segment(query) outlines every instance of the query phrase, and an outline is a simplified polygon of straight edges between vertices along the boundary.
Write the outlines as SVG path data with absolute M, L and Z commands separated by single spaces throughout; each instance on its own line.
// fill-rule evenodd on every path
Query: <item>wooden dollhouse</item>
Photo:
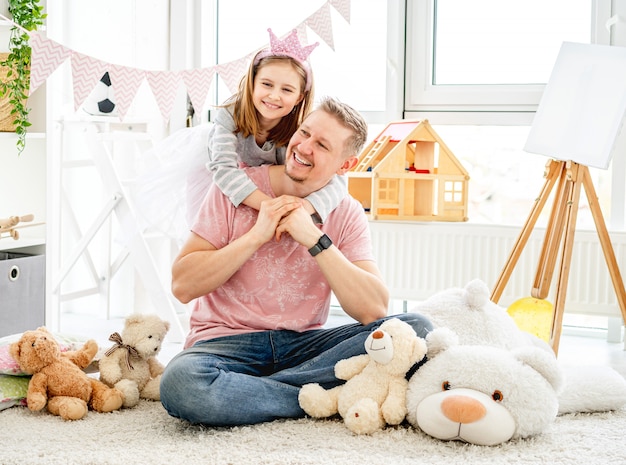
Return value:
M 426 120 L 406 120 L 389 123 L 381 133 L 364 148 L 359 158 L 359 162 L 348 174 L 348 188 L 351 195 L 361 203 L 372 220 L 449 221 L 467 221 L 468 190 L 469 174 Z

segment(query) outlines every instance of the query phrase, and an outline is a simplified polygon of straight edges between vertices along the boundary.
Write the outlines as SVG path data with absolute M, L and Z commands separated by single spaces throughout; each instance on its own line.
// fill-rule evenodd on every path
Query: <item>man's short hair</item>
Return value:
M 367 123 L 358 111 L 348 105 L 330 97 L 324 97 L 316 110 L 322 110 L 332 115 L 345 127 L 353 131 L 353 136 L 346 141 L 345 151 L 347 156 L 358 156 L 360 153 L 367 139 Z

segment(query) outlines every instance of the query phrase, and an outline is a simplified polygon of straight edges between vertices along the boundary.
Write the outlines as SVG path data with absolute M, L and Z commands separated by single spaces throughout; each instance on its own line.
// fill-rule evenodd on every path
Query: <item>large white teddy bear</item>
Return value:
M 521 331 L 506 310 L 490 300 L 490 293 L 488 287 L 483 281 L 476 279 L 471 281 L 463 288 L 451 288 L 438 293 L 418 304 L 410 311 L 424 315 L 429 318 L 435 327 L 446 327 L 457 333 L 460 344 L 489 345 L 510 349 L 532 345 L 536 345 L 550 351 L 550 347 L 542 340 L 528 333 Z
M 494 445 L 516 438 L 522 438 L 540 433 L 550 425 L 557 416 L 559 404 L 558 396 L 563 386 L 563 376 L 555 357 L 545 350 L 530 345 L 509 350 L 491 345 L 460 345 L 455 333 L 447 328 L 437 328 L 427 336 L 428 360 L 410 380 L 407 395 L 407 418 L 410 423 L 433 437 L 444 440 L 458 440 L 480 445 Z
M 488 287 L 481 280 L 473 280 L 463 288 L 454 288 L 436 294 L 411 310 L 429 317 L 436 329 L 426 338 L 428 348 L 427 360 L 410 380 L 407 392 L 407 418 L 410 423 L 433 437 L 446 440 L 460 440 L 474 444 L 489 445 L 498 444 L 514 438 L 528 437 L 542 432 L 553 422 L 557 415 L 566 413 L 604 411 L 619 408 L 626 404 L 626 380 L 610 367 L 585 367 L 567 368 L 560 365 L 549 345 L 542 340 L 519 329 L 505 310 L 490 300 Z

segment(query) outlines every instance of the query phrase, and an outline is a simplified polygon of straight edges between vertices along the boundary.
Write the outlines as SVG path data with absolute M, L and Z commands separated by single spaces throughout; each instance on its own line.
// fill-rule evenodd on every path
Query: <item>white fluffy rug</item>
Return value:
M 177 465 L 182 464 L 268 464 L 398 465 L 443 464 L 447 465 L 514 464 L 626 464 L 626 447 L 623 439 L 626 429 L 626 409 L 600 414 L 572 414 L 559 417 L 549 430 L 531 439 L 512 441 L 496 447 L 487 447 L 435 440 L 406 425 L 386 429 L 371 436 L 357 436 L 348 431 L 340 420 L 315 420 L 309 419 L 280 421 L 254 426 L 227 428 L 207 428 L 189 425 L 168 416 L 159 403 L 144 401 L 135 408 L 107 414 L 89 413 L 85 419 L 69 423 L 47 413 L 33 413 L 23 407 L 13 407 L 0 412 L 0 464 L 108 464 L 112 465 L 155 464 Z

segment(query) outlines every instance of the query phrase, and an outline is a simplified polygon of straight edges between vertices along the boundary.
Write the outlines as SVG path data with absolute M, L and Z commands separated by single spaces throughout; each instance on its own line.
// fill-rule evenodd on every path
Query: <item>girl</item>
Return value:
M 295 29 L 281 42 L 269 28 L 270 47 L 257 53 L 251 63 L 247 74 L 241 81 L 239 91 L 218 109 L 214 124 L 209 134 L 209 159 L 207 166 L 218 188 L 237 206 L 242 203 L 258 210 L 262 201 L 269 197 L 259 191 L 256 186 L 239 167 L 266 164 L 284 164 L 286 145 L 310 109 L 313 99 L 313 77 L 307 58 L 317 43 L 302 48 Z M 303 205 L 310 213 L 319 215 L 318 222 L 322 222 L 347 193 L 345 178 L 336 176 L 326 187 L 306 198 Z M 194 213 L 198 210 L 199 204 L 191 207 Z

